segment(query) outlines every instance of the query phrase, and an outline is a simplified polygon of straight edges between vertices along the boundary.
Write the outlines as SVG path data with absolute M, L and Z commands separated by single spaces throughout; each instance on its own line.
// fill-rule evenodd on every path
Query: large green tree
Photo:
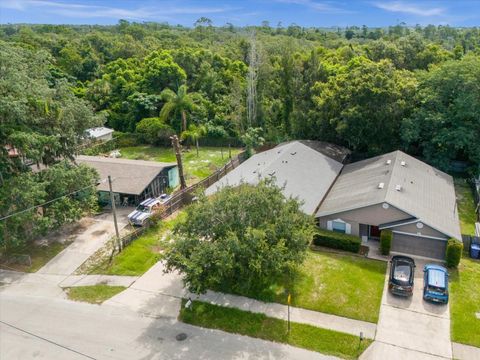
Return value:
M 197 202 L 186 209 L 186 219 L 175 228 L 173 240 L 165 253 L 167 270 L 178 270 L 182 274 L 185 285 L 194 293 L 201 293 L 209 289 L 227 289 L 233 291 L 261 289 L 271 281 L 285 274 L 293 269 L 303 261 L 307 246 L 311 239 L 314 227 L 312 218 L 300 211 L 298 200 L 285 198 L 280 189 L 268 181 L 255 186 L 243 184 L 236 188 L 226 187 L 210 197 L 200 196 Z
M 354 151 L 376 154 L 397 148 L 400 143 L 399 133 L 402 119 L 410 115 L 413 105 L 412 101 L 417 85 L 416 79 L 412 73 L 406 70 L 397 70 L 389 60 L 373 62 L 363 57 L 357 57 L 350 61 L 346 67 L 339 74 L 330 77 L 326 83 L 318 82 L 315 88 L 317 94 L 313 96 L 317 107 L 318 115 L 312 129 L 318 130 L 314 137 L 322 137 L 323 129 L 326 129 L 326 134 L 332 134 L 333 138 L 329 139 L 346 145 Z
M 449 61 L 424 74 L 421 80 L 420 87 L 417 97 L 418 106 L 412 115 L 403 122 L 402 137 L 412 152 L 420 153 L 429 161 L 443 169 L 450 170 L 451 160 L 463 160 L 471 163 L 473 171 L 478 171 L 480 164 L 480 58 L 473 56 L 469 56 L 460 61 Z
M 91 107 L 86 101 L 75 96 L 71 89 L 71 85 L 64 79 L 57 79 L 52 76 L 52 59 L 45 51 L 32 51 L 8 43 L 0 42 L 0 122 L 0 179 L 21 170 L 22 164 L 17 158 L 9 157 L 5 147 L 11 146 L 15 147 L 19 153 L 21 158 L 25 158 L 48 165 L 54 163 L 58 157 L 71 158 L 80 142 L 85 130 L 90 127 L 102 124 L 103 119 L 95 115 Z

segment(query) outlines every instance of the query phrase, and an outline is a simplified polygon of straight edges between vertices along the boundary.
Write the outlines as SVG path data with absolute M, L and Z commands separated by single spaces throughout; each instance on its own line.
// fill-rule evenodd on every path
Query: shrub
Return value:
M 317 229 L 313 240 L 313 244 L 318 246 L 322 246 L 349 251 L 354 253 L 358 253 L 360 248 L 361 240 L 359 237 L 351 235 L 336 232 L 323 229 Z
M 448 240 L 447 245 L 446 252 L 446 256 L 445 260 L 448 267 L 457 267 L 461 259 L 461 257 L 463 249 L 463 243 L 456 239 L 452 238 Z
M 130 147 L 135 146 L 139 144 L 138 138 L 139 138 L 138 134 L 132 133 L 123 133 L 115 131 L 114 133 L 114 137 L 115 141 L 117 147 Z
M 392 231 L 388 230 L 383 230 L 381 231 L 380 240 L 380 250 L 382 255 L 389 255 L 390 252 L 393 235 Z
M 160 118 L 156 117 L 154 118 L 145 118 L 140 121 L 136 126 L 136 131 L 140 136 L 142 141 L 149 144 L 156 145 L 167 143 L 171 143 L 169 137 L 175 134 L 174 130 L 168 125 L 163 122 Z

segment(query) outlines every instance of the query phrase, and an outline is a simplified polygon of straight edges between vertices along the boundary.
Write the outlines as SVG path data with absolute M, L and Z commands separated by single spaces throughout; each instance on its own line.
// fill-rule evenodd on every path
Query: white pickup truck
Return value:
M 171 197 L 167 194 L 163 194 L 157 198 L 149 198 L 143 201 L 139 204 L 135 210 L 128 215 L 128 219 L 131 225 L 144 226 L 148 220 L 154 213 L 157 210 Z
M 157 210 L 160 205 L 160 201 L 156 199 L 152 198 L 148 198 L 139 204 L 135 210 L 128 215 L 128 219 L 131 225 L 141 226 L 145 225 L 147 221 L 153 214 Z

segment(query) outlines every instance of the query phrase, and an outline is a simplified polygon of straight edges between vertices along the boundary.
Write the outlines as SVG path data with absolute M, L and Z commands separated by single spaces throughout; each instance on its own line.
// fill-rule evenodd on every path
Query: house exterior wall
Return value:
M 402 226 L 392 227 L 391 230 L 394 231 L 398 231 L 415 234 L 418 235 L 431 236 L 441 238 L 448 238 L 448 236 L 424 224 L 422 228 L 421 229 L 417 227 L 417 223 L 413 223 L 411 224 L 407 224 Z
M 175 167 L 168 169 L 168 185 L 170 188 L 174 188 L 178 186 L 179 184 L 179 175 L 178 168 L 176 165 Z
M 100 136 L 96 137 L 95 140 L 100 141 L 105 141 L 112 140 L 113 136 L 113 132 Z
M 326 229 L 328 221 L 339 219 L 351 225 L 351 235 L 361 236 L 360 228 L 360 224 L 365 224 L 377 226 L 381 224 L 405 219 L 410 217 L 410 215 L 391 206 L 387 209 L 383 209 L 382 204 L 377 204 L 366 207 L 334 214 L 318 218 L 318 223 L 319 227 Z

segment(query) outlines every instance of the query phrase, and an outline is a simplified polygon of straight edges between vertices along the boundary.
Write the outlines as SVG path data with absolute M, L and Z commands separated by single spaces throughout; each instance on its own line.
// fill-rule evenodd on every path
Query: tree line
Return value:
M 273 143 L 299 138 L 328 141 L 347 146 L 358 157 L 371 156 L 399 148 L 449 172 L 453 159 L 465 162 L 472 173 L 479 172 L 480 158 L 480 29 L 442 26 L 410 27 L 401 24 L 387 28 L 352 27 L 344 28 L 305 28 L 295 25 L 274 27 L 265 21 L 260 26 L 239 28 L 229 24 L 215 28 L 209 19 L 201 18 L 193 28 L 155 23 L 133 23 L 123 20 L 113 26 L 37 25 L 0 25 L 0 180 L 2 188 L 10 197 L 1 197 L 0 212 L 4 215 L 22 207 L 19 198 L 11 199 L 18 185 L 20 176 L 33 176 L 35 183 L 43 182 L 39 175 L 31 175 L 21 159 L 51 167 L 60 158 L 72 159 L 86 128 L 104 124 L 120 132 L 136 132 L 146 143 L 159 144 L 174 133 L 195 143 L 201 137 L 251 139 L 255 137 Z M 30 190 L 39 196 L 23 204 L 37 204 L 48 198 Z M 8 147 L 14 147 L 20 154 L 12 158 Z M 94 176 L 84 169 L 85 178 L 94 181 Z M 25 187 L 17 196 L 29 191 Z M 67 173 L 73 169 L 62 168 Z

